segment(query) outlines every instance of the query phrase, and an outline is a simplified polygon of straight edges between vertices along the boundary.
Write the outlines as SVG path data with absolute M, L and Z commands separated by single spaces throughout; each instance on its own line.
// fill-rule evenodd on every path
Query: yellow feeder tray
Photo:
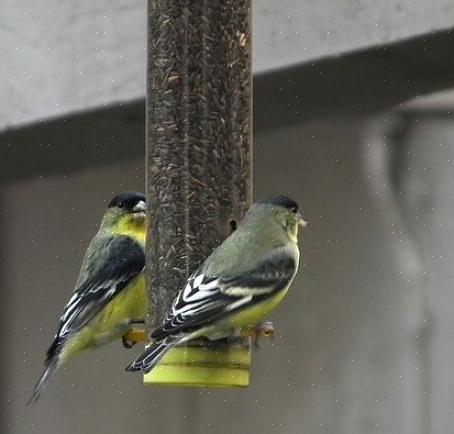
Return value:
M 249 383 L 249 371 L 251 363 L 251 355 L 249 339 L 232 344 L 220 344 L 208 346 L 199 345 L 183 346 L 173 348 L 165 355 L 160 363 L 150 372 L 144 375 L 144 385 L 153 385 L 183 386 L 194 387 L 247 387 Z
M 271 338 L 274 334 L 274 328 L 270 322 L 266 322 L 255 328 L 246 330 L 235 343 L 217 343 L 193 342 L 189 345 L 176 347 L 170 350 L 153 370 L 144 375 L 144 385 L 153 385 L 197 387 L 238 388 L 248 387 L 250 375 L 251 357 L 251 347 L 250 343 L 251 337 L 256 338 L 262 336 Z M 145 330 L 131 330 L 123 339 L 130 342 L 139 342 L 148 340 Z

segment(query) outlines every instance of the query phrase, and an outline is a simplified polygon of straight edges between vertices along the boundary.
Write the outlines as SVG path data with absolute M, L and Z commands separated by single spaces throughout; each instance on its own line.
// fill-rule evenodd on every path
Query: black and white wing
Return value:
M 106 238 L 98 245 L 93 246 L 92 251 L 88 253 L 91 257 L 87 262 L 87 266 L 83 266 L 77 288 L 66 305 L 65 310 L 61 318 L 57 335 L 57 339 L 63 339 L 68 335 L 75 333 L 85 326 L 141 272 L 145 265 L 145 257 L 143 248 L 132 238 L 125 236 Z
M 151 333 L 153 338 L 159 340 L 167 336 L 189 331 L 199 327 L 209 325 L 238 310 L 246 308 L 250 305 L 263 300 L 284 288 L 292 281 L 297 269 L 297 259 L 291 255 L 273 255 L 262 262 L 249 273 L 225 276 L 221 277 L 205 276 L 200 270 L 190 277 L 184 290 L 180 292 L 166 316 L 162 326 Z

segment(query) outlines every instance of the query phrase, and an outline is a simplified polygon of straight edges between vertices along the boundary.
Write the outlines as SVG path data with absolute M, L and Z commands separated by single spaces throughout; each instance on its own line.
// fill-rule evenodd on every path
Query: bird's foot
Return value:
M 144 328 L 132 328 L 126 333 L 122 336 L 122 341 L 123 347 L 129 349 L 131 348 L 139 342 L 144 342 L 148 340 L 148 335 Z
M 122 344 L 124 348 L 129 349 L 133 347 L 137 342 L 135 341 L 129 340 L 128 336 L 127 335 L 129 334 L 126 334 L 122 336 Z
M 267 320 L 264 320 L 255 326 L 246 330 L 245 331 L 244 335 L 251 337 L 255 347 L 260 349 L 259 341 L 261 337 L 273 338 L 275 334 L 275 330 L 274 326 L 272 322 Z

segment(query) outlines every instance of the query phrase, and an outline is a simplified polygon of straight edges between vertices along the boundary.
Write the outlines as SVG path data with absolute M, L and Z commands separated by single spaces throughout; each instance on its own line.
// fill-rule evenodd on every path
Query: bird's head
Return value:
M 303 219 L 297 203 L 293 200 L 286 196 L 280 195 L 276 195 L 256 203 L 253 207 L 257 208 L 259 213 L 265 215 L 265 221 L 268 219 L 276 223 L 281 227 L 292 241 L 297 242 L 298 232 L 299 228 L 303 229 L 307 226 L 307 222 Z
M 143 227 L 145 226 L 146 206 L 146 201 L 145 197 L 142 193 L 130 192 L 127 192 L 116 195 L 109 204 L 103 219 L 103 225 L 113 230 L 121 232 L 121 228 L 129 229 Z

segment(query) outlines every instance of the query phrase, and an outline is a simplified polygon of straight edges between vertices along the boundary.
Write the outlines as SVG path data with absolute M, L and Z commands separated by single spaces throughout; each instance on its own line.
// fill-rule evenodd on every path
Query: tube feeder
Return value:
M 148 40 L 146 136 L 147 194 L 148 205 L 147 278 L 150 303 L 149 325 L 151 329 L 159 326 L 177 293 L 185 286 L 187 279 L 211 252 L 217 246 L 234 230 L 251 203 L 252 178 L 251 173 L 251 108 L 252 100 L 251 47 L 251 0 L 148 0 Z M 251 360 L 250 337 L 240 337 L 236 341 L 208 343 L 201 340 L 171 350 L 156 368 L 143 378 L 146 385 L 162 385 L 234 387 L 248 386 Z

